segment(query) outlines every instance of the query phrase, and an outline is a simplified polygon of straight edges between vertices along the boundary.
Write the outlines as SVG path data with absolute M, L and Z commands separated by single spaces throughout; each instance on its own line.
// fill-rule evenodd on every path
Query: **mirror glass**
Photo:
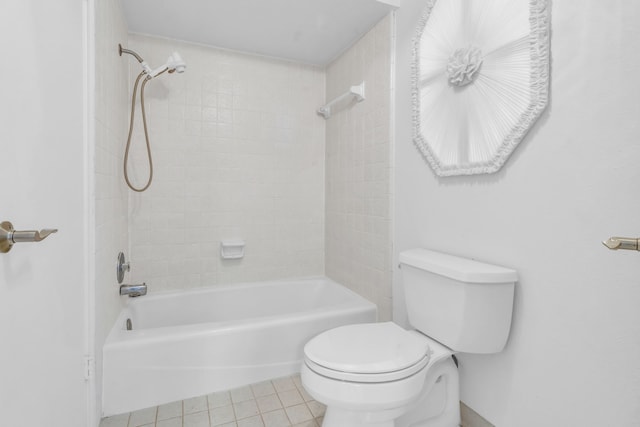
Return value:
M 414 140 L 415 144 L 438 176 L 465 175 L 495 172 L 499 170 L 547 105 L 549 82 L 549 16 L 547 0 L 428 0 L 417 28 L 413 49 L 412 87 Z

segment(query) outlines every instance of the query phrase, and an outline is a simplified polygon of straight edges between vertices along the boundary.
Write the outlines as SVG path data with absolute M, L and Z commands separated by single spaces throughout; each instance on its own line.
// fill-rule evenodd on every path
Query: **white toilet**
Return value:
M 413 249 L 399 254 L 409 323 L 417 330 L 406 330 L 391 322 L 349 325 L 327 331 L 310 340 L 304 348 L 305 359 L 301 371 L 302 383 L 311 396 L 327 406 L 323 427 L 454 427 L 460 425 L 458 374 L 452 355 L 457 352 L 474 353 L 496 353 L 503 349 L 508 337 L 511 321 L 514 286 L 517 279 L 517 271 L 423 249 Z

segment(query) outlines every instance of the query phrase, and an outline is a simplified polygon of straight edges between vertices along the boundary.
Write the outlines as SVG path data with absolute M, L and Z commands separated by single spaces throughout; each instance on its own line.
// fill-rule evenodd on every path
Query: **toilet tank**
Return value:
M 399 258 L 402 272 L 402 279 L 409 322 L 413 327 L 455 351 L 471 353 L 499 353 L 505 346 L 509 333 L 511 323 L 515 282 L 517 281 L 517 272 L 511 269 L 424 249 L 414 249 L 400 252 Z

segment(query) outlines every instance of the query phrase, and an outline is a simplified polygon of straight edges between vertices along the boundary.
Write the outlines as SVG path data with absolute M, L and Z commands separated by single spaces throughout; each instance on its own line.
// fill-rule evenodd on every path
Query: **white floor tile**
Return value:
M 307 402 L 315 399 L 302 387 L 303 388 L 299 388 L 298 390 L 303 398 L 305 402 Z
M 240 427 L 264 427 L 264 424 L 260 416 L 256 416 L 254 417 L 246 418 L 242 420 L 238 420 L 237 422 L 237 426 Z
M 244 387 L 235 389 L 230 391 L 232 401 L 235 403 L 254 399 L 254 397 L 250 386 L 246 386 Z
M 255 398 L 273 394 L 277 393 L 271 381 L 266 381 L 259 383 L 251 385 Z
M 305 404 L 301 404 L 299 405 L 285 408 L 287 415 L 291 422 L 295 424 L 310 420 L 314 418 L 313 416 Z
M 217 426 L 235 421 L 235 414 L 231 405 L 215 408 L 210 408 L 209 412 L 210 414 L 211 426 Z
M 102 419 L 101 424 L 100 422 L 100 427 L 127 427 L 129 419 L 129 413 L 125 414 L 117 415 Z
M 209 406 L 210 408 L 214 408 L 219 407 L 231 405 L 232 401 L 231 402 L 231 397 L 228 391 L 224 391 L 222 392 L 218 392 L 207 395 Z
M 173 418 L 162 420 L 156 422 L 156 427 L 182 427 L 182 417 L 176 417 L 178 418 Z
M 168 419 L 182 416 L 182 401 L 174 402 L 159 406 L 158 409 L 157 418 L 160 422 L 160 420 Z
M 291 390 L 296 388 L 294 383 L 292 379 L 289 377 L 283 377 L 285 378 L 281 378 L 273 380 L 272 381 L 272 382 L 277 392 L 281 392 Z
M 183 401 L 183 410 L 185 415 L 188 414 L 200 412 L 208 410 L 207 396 L 201 396 L 199 397 L 192 398 Z
M 283 409 L 261 414 L 264 421 L 265 427 L 287 427 L 291 425 L 287 416 Z
M 287 407 L 294 406 L 305 402 L 296 388 L 287 391 L 279 392 L 278 395 L 282 403 L 285 408 Z
M 324 415 L 326 411 L 326 406 L 316 401 L 308 401 L 310 402 L 306 402 L 309 409 L 314 417 L 319 417 Z
M 209 415 L 208 411 L 199 412 L 185 415 L 183 427 L 210 427 Z
M 157 407 L 152 407 L 132 412 L 130 418 L 128 426 L 131 427 L 137 427 L 142 426 L 146 424 L 151 424 L 156 422 Z
M 256 401 L 259 409 L 261 413 L 264 413 L 272 411 L 283 408 L 282 404 L 280 400 L 276 394 L 271 394 L 273 395 L 264 396 L 257 398 Z
M 302 389 L 303 388 L 300 375 L 295 375 L 291 377 L 295 385 L 298 389 Z
M 237 420 L 254 416 L 259 415 L 258 407 L 255 400 L 249 400 L 237 403 L 234 403 L 234 409 Z

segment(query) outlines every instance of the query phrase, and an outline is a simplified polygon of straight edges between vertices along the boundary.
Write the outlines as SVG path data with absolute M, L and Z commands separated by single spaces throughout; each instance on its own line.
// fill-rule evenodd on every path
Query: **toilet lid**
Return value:
M 308 342 L 304 349 L 305 357 L 314 364 L 331 370 L 359 374 L 378 374 L 394 372 L 404 370 L 417 364 L 425 365 L 428 360 L 429 349 L 428 340 L 416 334 L 411 333 L 391 322 L 383 323 L 359 324 L 339 327 L 320 334 Z

